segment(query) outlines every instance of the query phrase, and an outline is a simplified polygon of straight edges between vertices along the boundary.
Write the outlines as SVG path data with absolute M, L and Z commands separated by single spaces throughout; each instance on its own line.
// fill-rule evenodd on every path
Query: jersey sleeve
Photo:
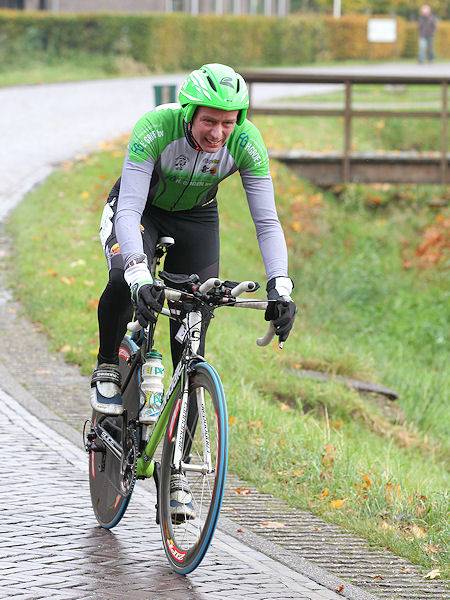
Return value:
M 283 231 L 276 210 L 272 180 L 270 176 L 262 177 L 246 174 L 241 176 L 250 211 L 255 226 L 258 243 L 265 267 L 267 279 L 279 276 L 283 277 L 288 276 L 288 261 L 287 248 Z
M 155 162 L 160 155 L 164 147 L 167 143 L 167 132 L 162 121 L 160 113 L 153 111 L 144 115 L 135 125 L 128 147 L 128 157 L 131 162 L 140 163 L 146 160 L 151 159 Z
M 246 174 L 256 176 L 264 177 L 269 175 L 269 159 L 267 149 L 260 133 L 256 126 L 251 123 L 250 121 L 246 120 L 236 133 L 236 137 L 233 141 L 231 151 L 241 175 Z
M 124 161 L 121 180 L 117 211 L 115 219 L 115 225 L 117 240 L 119 244 L 125 267 L 126 268 L 130 260 L 136 256 L 143 254 L 143 244 L 140 229 L 141 217 L 146 204 L 148 191 L 154 166 L 153 158 L 148 158 L 140 162 L 131 161 L 129 153 Z
M 252 218 L 255 225 L 257 238 L 268 280 L 274 277 L 288 275 L 288 264 L 287 249 L 283 231 L 276 210 L 273 185 L 270 174 L 268 153 L 260 132 L 250 121 L 246 120 L 242 126 L 237 130 L 229 147 L 241 176 Z

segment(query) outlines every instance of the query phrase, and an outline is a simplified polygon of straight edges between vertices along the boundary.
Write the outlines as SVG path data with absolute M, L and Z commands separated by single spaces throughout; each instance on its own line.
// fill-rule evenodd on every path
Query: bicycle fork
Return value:
M 190 434 L 191 439 L 186 440 L 186 431 L 188 419 L 189 408 L 189 382 L 187 377 L 184 384 L 183 396 L 178 423 L 173 461 L 173 465 L 176 471 L 193 472 L 197 472 L 203 475 L 210 474 L 213 472 L 211 456 L 210 437 L 208 427 L 205 405 L 203 388 L 198 388 L 194 390 L 196 398 L 196 415 L 192 420 Z M 203 464 L 192 464 L 183 460 L 183 456 L 187 454 L 186 450 L 190 450 L 194 429 L 198 424 L 198 420 L 200 420 L 202 434 L 203 456 Z

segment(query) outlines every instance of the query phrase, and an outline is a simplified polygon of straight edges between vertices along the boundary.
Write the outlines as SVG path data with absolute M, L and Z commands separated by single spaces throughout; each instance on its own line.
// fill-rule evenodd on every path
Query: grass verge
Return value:
M 297 179 L 279 164 L 272 165 L 280 216 L 285 228 L 300 311 L 296 328 L 282 353 L 273 348 L 256 349 L 255 338 L 266 328 L 261 315 L 250 311 L 219 311 L 209 330 L 208 357 L 222 375 L 228 399 L 230 420 L 230 469 L 260 489 L 282 497 L 293 506 L 310 510 L 428 569 L 437 568 L 444 577 L 449 534 L 446 529 L 448 476 L 448 413 L 446 402 L 450 385 L 448 341 L 449 304 L 448 255 L 449 209 L 428 207 L 429 198 L 449 192 L 439 188 L 392 188 L 376 191 L 383 200 L 372 203 L 369 189 L 350 187 L 326 194 Z M 8 226 L 14 240 L 14 269 L 10 282 L 30 317 L 44 328 L 54 349 L 89 373 L 93 365 L 97 346 L 96 306 L 106 278 L 106 268 L 96 232 L 105 197 L 120 170 L 125 143 L 123 139 L 99 153 L 65 165 L 25 199 L 12 216 Z M 220 190 L 222 278 L 253 278 L 264 282 L 263 267 L 238 177 L 226 181 Z M 292 371 L 301 367 L 368 379 L 390 385 L 400 393 L 399 409 L 392 411 L 377 397 L 362 396 L 335 381 L 321 383 L 300 378 Z M 157 339 L 168 367 L 169 353 L 165 324 Z
M 113 78 L 118 77 L 134 77 L 150 75 L 149 69 L 143 64 L 136 61 L 130 57 L 109 55 L 102 55 L 74 53 L 60 61 L 57 57 L 49 57 L 45 59 L 33 58 L 22 63 L 18 62 L 8 65 L 0 66 L 0 87 L 76 81 Z

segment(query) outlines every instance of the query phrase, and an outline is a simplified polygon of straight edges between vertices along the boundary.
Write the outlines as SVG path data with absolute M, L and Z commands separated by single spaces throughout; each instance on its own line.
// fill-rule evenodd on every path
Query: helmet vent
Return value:
M 239 79 L 237 79 L 237 81 L 236 92 L 239 93 L 240 83 Z
M 207 79 L 210 85 L 215 92 L 217 92 L 217 89 L 213 81 L 209 75 L 208 74 Z

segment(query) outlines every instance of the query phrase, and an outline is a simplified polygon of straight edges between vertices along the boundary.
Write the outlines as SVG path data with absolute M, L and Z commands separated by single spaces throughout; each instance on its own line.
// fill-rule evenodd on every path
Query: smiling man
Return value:
M 202 282 L 219 274 L 219 225 L 216 195 L 219 182 L 238 171 L 243 183 L 267 275 L 267 293 L 272 302 L 266 312 L 266 320 L 272 321 L 280 341 L 286 340 L 293 325 L 296 309 L 290 297 L 293 285 L 288 275 L 287 253 L 284 235 L 277 216 L 267 151 L 258 130 L 246 117 L 249 104 L 247 87 L 243 78 L 227 65 L 207 64 L 190 74 L 181 87 L 178 104 L 163 105 L 144 115 L 136 124 L 130 141 L 121 176 L 112 189 L 103 213 L 100 234 L 109 268 L 109 280 L 100 300 L 98 310 L 100 341 L 97 367 L 92 378 L 91 405 L 99 412 L 113 415 L 122 413 L 118 349 L 132 315 L 133 304 L 140 323 L 144 326 L 153 318 L 152 311 L 161 311 L 163 299 L 160 291 L 154 285 L 148 266 L 152 261 L 158 237 L 172 236 L 176 244 L 169 248 L 165 261 L 165 271 L 181 274 L 197 273 Z M 171 321 L 171 348 L 174 367 L 180 358 L 180 344 L 174 339 L 177 332 L 176 323 Z M 204 330 L 199 352 L 204 355 Z

